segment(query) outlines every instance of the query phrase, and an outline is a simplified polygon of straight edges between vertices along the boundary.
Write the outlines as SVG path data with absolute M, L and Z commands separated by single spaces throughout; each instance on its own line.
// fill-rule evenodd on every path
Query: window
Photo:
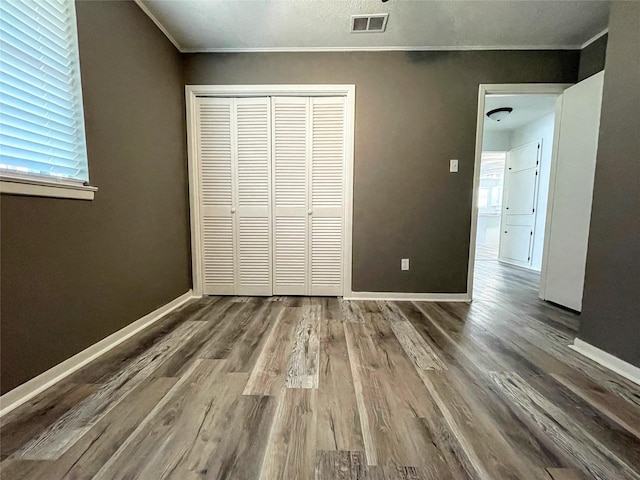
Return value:
M 76 24 L 74 0 L 1 0 L 0 5 L 0 177 L 3 193 L 10 193 L 91 199 L 96 189 L 89 184 Z

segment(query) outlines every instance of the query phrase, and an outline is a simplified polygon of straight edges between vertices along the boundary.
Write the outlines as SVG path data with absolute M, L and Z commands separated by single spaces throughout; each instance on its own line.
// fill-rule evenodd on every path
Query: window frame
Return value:
M 93 200 L 98 188 L 81 179 L 75 179 L 53 175 L 29 173 L 24 173 L 7 169 L 0 169 L 0 194 L 21 195 L 86 200 Z M 76 113 L 78 117 L 77 121 L 82 124 L 82 133 L 84 144 L 84 151 L 87 173 L 88 177 L 89 166 L 86 142 L 86 121 L 85 123 L 81 72 L 79 54 L 79 45 L 77 27 L 76 6 L 74 0 L 67 0 L 70 4 L 69 25 L 72 37 L 70 47 L 76 52 L 71 52 L 70 58 L 75 64 L 76 74 L 72 73 L 73 81 L 77 83 L 73 93 L 76 97 L 79 110 Z

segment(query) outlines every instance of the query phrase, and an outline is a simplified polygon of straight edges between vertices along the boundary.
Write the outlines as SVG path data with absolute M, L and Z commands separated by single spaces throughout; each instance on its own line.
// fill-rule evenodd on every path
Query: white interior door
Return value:
M 202 266 L 204 281 L 203 294 L 272 295 L 271 268 L 271 241 L 270 102 L 268 97 L 243 99 L 221 98 L 200 98 L 197 104 L 201 203 L 200 207 L 202 227 Z
M 307 288 L 309 282 L 309 244 L 308 240 L 309 218 L 311 211 L 308 199 L 308 160 L 310 147 L 309 136 L 310 127 L 309 99 L 304 97 L 273 97 L 272 101 L 273 137 L 273 165 L 274 193 L 273 197 L 274 207 L 274 250 L 273 254 L 274 270 L 273 294 L 278 295 L 308 295 Z
M 274 145 L 273 150 L 274 205 L 274 293 L 278 295 L 341 295 L 342 289 L 344 242 L 345 138 L 345 97 L 274 97 L 273 102 Z
M 235 169 L 233 160 L 235 147 L 232 130 L 233 118 L 233 99 L 223 98 L 200 98 L 196 104 L 197 126 L 196 130 L 199 164 L 200 216 L 202 235 L 202 254 L 203 294 L 235 294 L 235 231 L 233 207 L 234 199 L 232 184 Z
M 545 252 L 543 258 L 540 297 L 579 311 L 581 310 L 588 239 L 596 161 L 604 72 L 601 72 L 567 89 L 563 95 L 556 161 L 556 172 L 553 187 L 550 191 L 551 205 L 547 220 L 548 227 L 545 236 Z
M 241 295 L 272 295 L 271 248 L 271 182 L 270 151 L 271 145 L 270 100 L 267 96 L 260 98 L 239 98 L 234 100 L 236 155 L 235 198 L 236 268 L 236 294 Z
M 345 97 L 317 97 L 311 99 L 311 129 L 310 194 L 311 212 L 310 219 L 311 257 L 310 295 L 342 295 L 342 286 L 344 231 L 345 123 Z
M 340 295 L 343 291 L 343 267 L 345 224 L 346 102 L 344 97 L 275 97 L 239 98 L 203 97 L 195 102 L 201 233 L 201 261 L 204 294 L 257 295 Z
M 540 142 L 531 142 L 510 150 L 507 157 L 504 187 L 504 196 L 502 216 L 499 255 L 500 261 L 522 266 L 530 266 L 535 222 L 535 208 L 537 196 Z

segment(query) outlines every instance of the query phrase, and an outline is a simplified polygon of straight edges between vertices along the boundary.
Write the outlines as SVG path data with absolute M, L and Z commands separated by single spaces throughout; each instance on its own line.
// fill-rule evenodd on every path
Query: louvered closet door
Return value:
M 307 167 L 309 152 L 309 99 L 301 97 L 273 97 L 272 102 L 273 135 L 274 235 L 274 276 L 273 293 L 277 295 L 308 295 L 309 273 L 308 219 L 310 212 L 307 199 L 308 195 Z
M 197 104 L 197 125 L 200 192 L 200 208 L 202 236 L 202 254 L 203 294 L 235 294 L 234 238 L 233 195 L 232 187 L 234 146 L 232 129 L 233 107 L 233 100 L 221 98 L 200 98 Z
M 235 112 L 237 169 L 235 190 L 237 255 L 236 270 L 237 287 L 236 292 L 240 295 L 272 295 L 271 266 L 271 214 L 270 210 L 271 186 L 270 157 L 271 136 L 270 117 L 270 98 L 257 98 L 235 99 Z
M 272 295 L 271 264 L 271 242 L 270 111 L 269 97 L 241 99 L 213 98 L 200 98 L 198 104 L 198 122 L 201 205 L 201 214 L 204 282 L 203 294 Z
M 345 97 L 316 97 L 310 99 L 311 105 L 310 208 L 311 212 L 310 219 L 310 295 L 342 295 L 344 208 L 345 130 Z

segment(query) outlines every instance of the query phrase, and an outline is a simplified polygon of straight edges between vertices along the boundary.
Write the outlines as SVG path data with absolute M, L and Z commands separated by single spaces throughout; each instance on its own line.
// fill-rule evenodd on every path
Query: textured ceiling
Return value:
M 577 48 L 607 27 L 609 2 L 596 0 L 580 1 L 567 0 L 545 1 L 528 0 L 468 1 L 390 0 L 386 3 L 376 0 L 213 0 L 203 1 L 181 0 L 136 0 L 182 51 L 287 50 L 392 49 L 545 48 Z M 390 13 L 385 33 L 350 33 L 350 15 L 371 13 Z
M 484 128 L 487 131 L 511 131 L 521 127 L 555 111 L 555 106 L 557 95 L 487 95 L 485 102 L 485 114 L 491 110 L 502 107 L 510 107 L 514 109 L 507 117 L 499 122 L 489 119 L 485 117 Z

